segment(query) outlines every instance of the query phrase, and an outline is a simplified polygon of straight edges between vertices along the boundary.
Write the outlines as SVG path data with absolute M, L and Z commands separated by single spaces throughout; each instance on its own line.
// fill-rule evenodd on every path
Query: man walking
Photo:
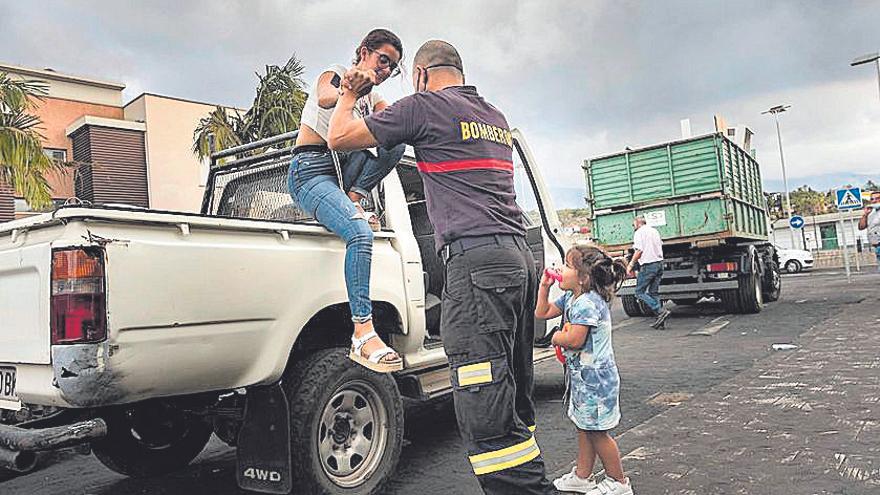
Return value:
M 637 265 L 639 267 L 635 292 L 635 296 L 646 304 L 656 316 L 656 321 L 650 325 L 654 328 L 664 328 L 666 319 L 670 316 L 670 311 L 664 308 L 659 297 L 659 288 L 663 273 L 663 260 L 662 241 L 658 231 L 646 223 L 644 216 L 639 215 L 633 220 L 634 234 L 633 247 L 635 251 L 628 266 L 628 271 L 632 272 Z
M 876 192 L 871 194 L 871 205 L 865 208 L 862 216 L 859 221 L 858 226 L 858 230 L 867 230 L 869 244 L 871 245 L 876 257 L 878 265 L 876 270 L 880 273 L 880 193 Z
M 535 428 L 532 349 L 537 281 L 535 263 L 525 241 L 522 214 L 515 201 L 511 135 L 505 116 L 481 96 L 473 86 L 465 86 L 462 61 L 455 47 L 443 41 L 428 41 L 418 50 L 413 61 L 413 84 L 417 92 L 362 120 L 351 114 L 357 93 L 371 84 L 371 73 L 353 70 L 346 75 L 346 86 L 331 119 L 328 140 L 331 149 L 346 151 L 381 145 L 387 149 L 404 142 L 413 146 L 423 182 L 429 218 L 435 229 L 435 244 L 446 266 L 446 281 L 442 301 L 441 335 L 449 361 L 457 423 L 473 469 L 485 494 L 553 494 L 533 432 Z

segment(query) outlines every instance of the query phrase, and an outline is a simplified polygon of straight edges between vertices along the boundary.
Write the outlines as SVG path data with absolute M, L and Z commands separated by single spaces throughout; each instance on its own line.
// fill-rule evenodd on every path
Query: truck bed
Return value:
M 631 242 L 633 217 L 645 214 L 649 224 L 656 227 L 666 243 L 686 243 L 712 239 L 767 240 L 768 230 L 759 167 L 753 157 L 721 134 L 711 134 L 625 152 L 588 160 L 585 165 L 590 214 L 594 221 L 593 232 L 597 241 L 603 245 L 621 247 Z
M 124 403 L 148 398 L 235 388 L 278 379 L 286 365 L 295 336 L 313 316 L 313 310 L 347 302 L 343 273 L 344 243 L 319 225 L 258 221 L 135 209 L 66 207 L 55 212 L 0 225 L 0 310 L 4 316 L 0 329 L 0 366 L 16 366 L 18 397 L 28 403 L 85 407 L 93 403 Z M 100 345 L 50 345 L 49 326 L 50 281 L 52 249 L 96 245 L 104 248 L 108 339 Z M 373 268 L 386 276 L 372 278 L 372 298 L 395 307 L 406 329 L 408 298 L 423 299 L 423 294 L 406 294 L 401 288 L 404 267 L 392 243 L 394 232 L 377 232 L 373 256 Z

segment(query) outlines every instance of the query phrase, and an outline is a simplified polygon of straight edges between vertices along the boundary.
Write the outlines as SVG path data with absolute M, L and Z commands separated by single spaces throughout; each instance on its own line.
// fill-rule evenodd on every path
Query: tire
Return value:
M 780 299 L 782 287 L 782 279 L 780 274 L 778 264 L 774 261 L 772 261 L 767 264 L 767 271 L 764 278 L 764 301 L 769 302 L 774 302 Z
M 672 302 L 680 306 L 689 306 L 697 304 L 700 298 L 683 298 L 681 299 L 672 299 Z
M 402 399 L 395 381 L 390 375 L 375 373 L 350 361 L 345 349 L 329 349 L 318 351 L 306 358 L 293 363 L 285 374 L 284 383 L 290 402 L 291 447 L 293 468 L 293 483 L 301 493 L 369 495 L 382 493 L 383 487 L 395 470 L 403 446 L 404 416 Z M 362 456 L 353 445 L 358 442 L 362 444 Z M 350 446 L 343 451 L 333 449 L 341 444 Z M 348 466 L 342 463 L 348 457 Z
M 735 290 L 728 291 L 722 298 L 729 312 L 752 314 L 759 313 L 763 308 L 764 303 L 763 294 L 763 285 L 761 281 L 759 270 L 759 260 L 756 252 L 751 252 L 748 258 L 751 269 L 749 274 L 740 273 L 739 288 Z
M 106 437 L 92 444 L 92 450 L 100 462 L 115 472 L 132 477 L 147 477 L 165 474 L 184 468 L 203 450 L 212 433 L 211 425 L 199 418 L 190 417 L 181 411 L 161 401 L 154 401 L 127 408 L 114 408 L 104 412 L 101 416 L 108 424 L 108 433 Z
M 721 301 L 724 308 L 725 312 L 733 314 L 737 314 L 742 312 L 739 303 L 739 291 L 735 289 L 733 290 L 726 290 L 721 293 Z
M 787 273 L 797 273 L 801 271 L 802 267 L 801 263 L 797 260 L 790 260 L 785 263 L 785 269 Z
M 643 302 L 639 300 L 633 295 L 625 295 L 621 296 L 621 300 L 623 308 L 626 314 L 631 317 L 636 317 L 645 316 L 649 313 L 645 309 Z

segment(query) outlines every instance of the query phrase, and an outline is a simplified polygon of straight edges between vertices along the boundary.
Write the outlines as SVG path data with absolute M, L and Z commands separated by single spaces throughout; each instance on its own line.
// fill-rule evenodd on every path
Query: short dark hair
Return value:
M 364 38 L 356 49 L 353 63 L 358 64 L 361 60 L 361 48 L 366 48 L 371 51 L 377 49 L 386 44 L 393 46 L 399 52 L 401 62 L 403 59 L 403 46 L 399 37 L 389 30 L 381 28 L 377 28 L 369 32 Z
M 440 40 L 431 40 L 424 43 L 416 53 L 413 61 L 413 65 L 419 65 L 424 67 L 439 66 L 451 69 L 456 69 L 463 74 L 463 64 L 460 55 L 453 45 L 447 42 Z

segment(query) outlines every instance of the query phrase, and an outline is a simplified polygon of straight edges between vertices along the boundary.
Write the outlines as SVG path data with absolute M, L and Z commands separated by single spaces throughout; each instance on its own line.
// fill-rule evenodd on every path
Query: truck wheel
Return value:
M 328 349 L 318 351 L 306 358 L 293 363 L 286 373 L 283 382 L 290 401 L 291 446 L 294 484 L 302 493 L 367 495 L 381 493 L 384 485 L 396 468 L 403 444 L 404 418 L 402 399 L 394 379 L 390 375 L 375 373 L 349 360 L 346 349 Z
M 774 261 L 772 261 L 767 264 L 767 271 L 764 278 L 764 301 L 769 302 L 777 301 L 781 297 L 782 279 L 780 275 L 778 264 Z
M 759 313 L 763 308 L 764 301 L 763 296 L 763 285 L 760 277 L 759 268 L 759 259 L 757 253 L 753 252 L 749 257 L 751 268 L 750 274 L 741 274 L 739 289 L 736 292 L 737 305 L 740 313 Z
M 638 300 L 634 295 L 625 295 L 621 296 L 621 300 L 623 308 L 626 314 L 631 317 L 636 317 L 645 316 L 649 314 L 642 301 Z
M 188 416 L 178 409 L 160 401 L 144 403 L 132 408 L 114 408 L 105 412 L 101 416 L 108 424 L 108 433 L 106 437 L 92 444 L 93 452 L 100 462 L 110 469 L 118 473 L 134 477 L 146 477 L 164 474 L 178 470 L 186 466 L 200 453 L 207 443 L 212 433 L 211 425 L 198 418 Z
M 735 290 L 726 290 L 721 293 L 721 299 L 725 312 L 735 314 L 742 312 L 739 305 L 739 290 L 733 289 Z

